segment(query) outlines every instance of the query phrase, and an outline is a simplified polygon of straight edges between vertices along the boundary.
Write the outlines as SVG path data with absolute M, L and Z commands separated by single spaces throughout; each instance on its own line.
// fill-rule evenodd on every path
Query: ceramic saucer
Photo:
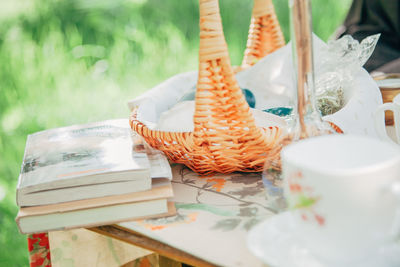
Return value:
M 250 230 L 247 239 L 247 245 L 251 252 L 269 266 L 274 267 L 342 267 L 347 264 L 336 262 L 329 262 L 323 261 L 310 253 L 307 249 L 303 247 L 300 241 L 295 239 L 293 234 L 294 230 L 294 226 L 290 216 L 290 212 L 284 212 L 273 217 L 257 225 Z M 363 258 L 362 262 L 352 262 L 351 267 L 391 267 L 400 266 L 400 242 L 396 242 L 376 249 L 376 253 L 367 255 Z

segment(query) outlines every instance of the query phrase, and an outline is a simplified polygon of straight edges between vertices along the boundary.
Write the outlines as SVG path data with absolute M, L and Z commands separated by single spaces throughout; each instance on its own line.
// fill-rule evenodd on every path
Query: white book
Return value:
M 28 136 L 21 171 L 17 188 L 17 206 L 26 206 L 45 205 L 55 203 L 142 191 L 151 189 L 150 166 L 146 151 L 135 151 L 133 144 L 128 119 L 118 119 L 41 131 Z
M 151 150 L 147 150 L 147 155 L 150 162 L 150 171 L 151 177 L 152 179 L 167 178 L 168 180 L 172 180 L 172 172 L 171 167 L 166 156 L 165 156 L 163 152 L 153 149 Z
M 172 175 L 172 170 L 168 160 L 164 153 L 161 151 L 153 148 L 145 142 L 143 138 L 136 133 L 132 133 L 132 138 L 135 151 L 142 151 L 146 153 L 148 157 L 150 164 L 150 174 L 152 179 L 165 178 L 171 181 L 173 176 Z

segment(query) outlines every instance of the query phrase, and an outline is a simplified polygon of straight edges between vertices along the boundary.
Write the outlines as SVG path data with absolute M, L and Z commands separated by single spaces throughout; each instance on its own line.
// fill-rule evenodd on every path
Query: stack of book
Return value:
M 174 215 L 174 205 L 167 202 L 173 195 L 171 183 L 172 176 L 169 164 L 165 156 L 160 152 L 149 149 L 138 139 L 133 138 L 128 121 L 124 119 L 106 121 L 47 130 L 29 135 L 27 140 L 24 157 L 17 187 L 17 204 L 19 208 L 16 220 L 21 233 L 43 232 L 116 223 L 128 220 Z

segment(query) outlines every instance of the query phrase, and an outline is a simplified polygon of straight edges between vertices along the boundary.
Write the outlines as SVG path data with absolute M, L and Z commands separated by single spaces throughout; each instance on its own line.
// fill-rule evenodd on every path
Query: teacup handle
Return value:
M 388 135 L 384 127 L 381 126 L 382 120 L 382 112 L 384 117 L 384 111 L 389 110 L 393 111 L 395 123 L 394 124 L 397 141 L 400 142 L 400 118 L 398 118 L 400 114 L 395 114 L 398 112 L 396 106 L 392 103 L 386 103 L 384 104 L 379 106 L 375 112 L 374 115 L 374 120 L 375 128 L 378 134 L 378 136 L 384 140 L 394 144 L 398 144 L 392 140 Z
M 394 194 L 397 200 L 398 204 L 397 208 L 395 212 L 396 212 L 394 219 L 393 225 L 391 231 L 393 235 L 393 236 L 397 236 L 400 232 L 400 181 L 397 181 L 393 183 L 390 188 L 391 193 Z

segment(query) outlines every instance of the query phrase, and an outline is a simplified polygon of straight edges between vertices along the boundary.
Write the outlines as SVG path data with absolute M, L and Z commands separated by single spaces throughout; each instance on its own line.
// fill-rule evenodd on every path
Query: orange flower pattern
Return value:
M 198 214 L 199 213 L 195 212 L 187 215 L 183 215 L 179 214 L 177 216 L 171 217 L 162 218 L 158 219 L 142 220 L 137 221 L 138 224 L 148 229 L 153 231 L 166 229 L 166 228 L 175 226 L 183 224 L 188 224 L 196 221 L 197 219 Z

